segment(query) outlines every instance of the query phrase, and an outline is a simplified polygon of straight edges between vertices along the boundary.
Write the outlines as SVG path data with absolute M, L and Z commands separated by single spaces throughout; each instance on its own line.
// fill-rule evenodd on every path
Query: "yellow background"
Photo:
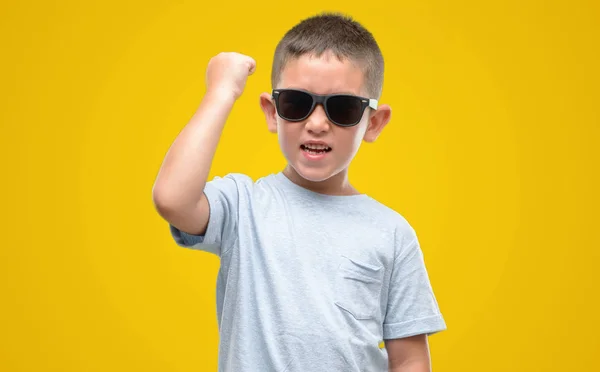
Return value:
M 253 56 L 259 64 L 225 129 L 210 176 L 242 171 L 256 178 L 279 170 L 285 165 L 274 136 L 268 133 L 258 103 L 259 93 L 268 90 L 272 52 L 281 35 L 298 21 L 321 10 L 344 10 L 366 25 L 376 36 L 387 60 L 383 102 L 393 106 L 393 119 L 377 143 L 364 145 L 350 171 L 356 187 L 401 212 L 417 229 L 434 289 L 449 329 L 430 339 L 434 371 L 598 371 L 600 344 L 598 193 L 600 112 L 598 43 L 600 7 L 596 1 L 362 1 L 298 2 L 106 1 L 4 2 L 0 6 L 1 78 L 0 142 L 2 207 L 0 273 L 0 371 L 216 371 L 217 333 L 214 295 L 218 259 L 212 255 L 177 248 L 152 204 L 151 187 L 167 148 L 195 110 L 203 94 L 205 68 L 209 58 L 221 51 L 236 51 Z

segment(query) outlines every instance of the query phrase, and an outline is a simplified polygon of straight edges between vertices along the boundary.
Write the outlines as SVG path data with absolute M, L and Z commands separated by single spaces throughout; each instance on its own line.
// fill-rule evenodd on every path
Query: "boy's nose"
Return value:
M 329 130 L 330 126 L 329 120 L 324 110 L 322 105 L 317 105 L 312 113 L 308 118 L 305 125 L 308 131 L 315 133 L 320 133 Z

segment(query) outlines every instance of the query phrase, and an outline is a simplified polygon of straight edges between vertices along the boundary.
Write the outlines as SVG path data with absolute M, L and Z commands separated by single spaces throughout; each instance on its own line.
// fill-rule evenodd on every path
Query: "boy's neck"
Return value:
M 317 193 L 328 195 L 342 196 L 351 195 L 359 195 L 360 193 L 349 183 L 348 176 L 348 172 L 347 168 L 326 180 L 319 182 L 315 182 L 307 180 L 298 174 L 294 168 L 289 165 L 288 164 L 282 173 L 292 182 L 304 188 Z

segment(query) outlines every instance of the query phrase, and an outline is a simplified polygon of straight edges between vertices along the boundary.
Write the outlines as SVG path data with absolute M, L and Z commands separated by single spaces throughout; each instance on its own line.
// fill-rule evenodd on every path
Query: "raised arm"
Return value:
M 254 73 L 256 63 L 252 58 L 236 53 L 221 53 L 211 59 L 207 67 L 206 80 L 207 90 L 199 107 L 189 122 L 182 130 L 172 144 L 165 157 L 154 184 L 152 192 L 154 204 L 158 212 L 164 219 L 177 228 L 190 234 L 201 235 L 206 231 L 209 217 L 209 204 L 203 192 L 222 131 L 235 102 L 242 95 L 248 76 Z

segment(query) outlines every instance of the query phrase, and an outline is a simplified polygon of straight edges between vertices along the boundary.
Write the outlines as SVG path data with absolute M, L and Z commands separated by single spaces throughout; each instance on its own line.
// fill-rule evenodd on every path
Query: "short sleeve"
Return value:
M 205 185 L 204 192 L 209 204 L 209 221 L 204 235 L 193 235 L 180 230 L 173 225 L 169 225 L 171 235 L 177 244 L 182 247 L 206 251 L 221 256 L 237 239 L 239 215 L 239 210 L 247 204 L 247 197 L 254 181 L 246 175 L 231 173 L 223 177 L 215 177 Z
M 423 254 L 416 236 L 411 236 L 406 244 L 400 248 L 393 265 L 390 282 L 387 309 L 383 327 L 383 339 L 390 339 L 403 338 L 421 334 L 431 335 L 447 329 L 431 286 L 424 260 Z

